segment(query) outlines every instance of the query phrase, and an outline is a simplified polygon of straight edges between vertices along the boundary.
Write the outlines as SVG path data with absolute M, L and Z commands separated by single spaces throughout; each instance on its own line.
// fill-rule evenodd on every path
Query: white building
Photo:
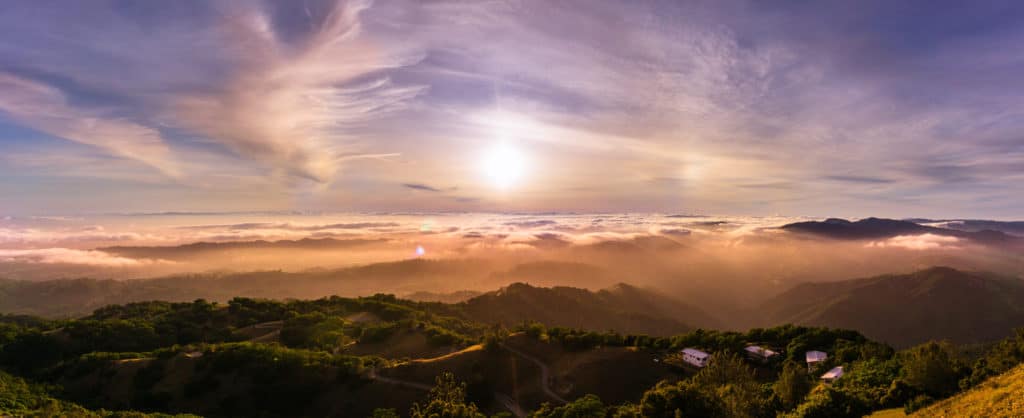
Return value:
M 757 346 L 752 345 L 745 348 L 748 357 L 753 359 L 762 361 L 766 361 L 779 354 L 772 350 L 763 347 Z
M 699 350 L 691 348 L 684 348 L 681 352 L 683 360 L 688 363 L 697 367 L 705 367 L 709 358 L 709 354 Z
M 812 350 L 806 352 L 806 361 L 809 371 L 814 370 L 812 369 L 827 359 L 827 353 L 819 351 Z
M 833 368 L 821 376 L 821 380 L 825 383 L 830 384 L 836 380 L 843 376 L 844 373 L 843 366 L 838 366 Z

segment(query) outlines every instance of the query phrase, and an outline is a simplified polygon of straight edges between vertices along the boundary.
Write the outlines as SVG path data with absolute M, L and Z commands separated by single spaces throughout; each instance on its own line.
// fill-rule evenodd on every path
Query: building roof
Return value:
M 745 349 L 747 352 L 758 355 L 764 357 L 771 357 L 777 354 L 775 351 L 758 346 L 752 346 L 747 346 Z
M 823 361 L 827 359 L 827 353 L 819 351 L 812 350 L 806 352 L 806 362 L 818 362 Z
M 833 368 L 821 376 L 821 379 L 836 379 L 840 377 L 844 374 L 843 366 L 838 366 Z
M 691 348 L 686 348 L 680 351 L 682 352 L 682 353 L 691 355 L 692 356 L 701 359 L 705 359 L 709 357 L 709 354 L 699 350 Z

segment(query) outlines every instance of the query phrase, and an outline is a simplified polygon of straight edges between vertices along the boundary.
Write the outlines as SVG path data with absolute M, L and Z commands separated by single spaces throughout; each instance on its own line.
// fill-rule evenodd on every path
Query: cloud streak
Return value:
M 134 267 L 162 263 L 170 263 L 169 261 L 163 260 L 139 259 L 115 256 L 102 251 L 92 250 L 82 250 L 63 248 L 47 248 L 43 249 L 8 250 L 0 249 L 0 262 L 40 264 L 71 264 L 108 267 Z
M 240 61 L 224 86 L 209 92 L 183 95 L 172 100 L 172 113 L 184 126 L 217 140 L 237 153 L 260 160 L 293 176 L 320 182 L 331 181 L 347 151 L 342 142 L 353 139 L 346 131 L 381 114 L 397 110 L 424 90 L 419 86 L 395 86 L 384 76 L 365 79 L 378 71 L 410 64 L 419 56 L 400 47 L 376 44 L 361 37 L 360 14 L 372 3 L 368 1 L 334 2 L 315 21 L 311 16 L 309 31 L 290 43 L 282 40 L 282 36 L 270 22 L 271 17 L 265 10 L 240 10 L 223 23 L 221 36 L 230 41 L 223 47 Z
M 120 157 L 138 161 L 150 166 L 171 177 L 177 177 L 181 174 L 173 155 L 157 130 L 126 120 L 105 116 L 100 112 L 78 108 L 68 103 L 67 98 L 56 88 L 9 74 L 0 71 L 0 111 L 22 124 L 61 138 L 97 147 Z

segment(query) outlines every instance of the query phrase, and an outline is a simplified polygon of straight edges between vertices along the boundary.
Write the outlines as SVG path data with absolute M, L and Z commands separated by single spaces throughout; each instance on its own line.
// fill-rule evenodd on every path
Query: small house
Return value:
M 681 352 L 683 360 L 687 363 L 697 367 L 705 367 L 710 356 L 709 354 L 699 350 L 691 348 L 684 348 Z
M 843 376 L 844 372 L 843 366 L 838 366 L 831 369 L 827 372 L 821 376 L 821 380 L 826 384 L 830 384 L 836 380 Z
M 749 358 L 763 362 L 765 362 L 779 354 L 775 351 L 759 346 L 753 345 L 745 347 L 745 352 Z
M 816 367 L 827 359 L 827 353 L 820 351 L 811 350 L 806 352 L 806 361 L 809 371 L 812 371 Z

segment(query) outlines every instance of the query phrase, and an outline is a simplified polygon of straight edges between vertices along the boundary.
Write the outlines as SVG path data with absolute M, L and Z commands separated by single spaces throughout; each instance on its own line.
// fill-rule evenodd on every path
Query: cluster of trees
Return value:
M 0 416 L 13 416 L 87 418 L 199 418 L 195 415 L 185 414 L 172 415 L 161 413 L 146 413 L 135 411 L 125 411 L 91 410 L 71 402 L 55 398 L 51 394 L 52 388 L 37 384 L 30 383 L 22 378 L 0 371 Z
M 673 383 L 664 382 L 647 392 L 634 410 L 641 416 L 671 416 L 677 408 L 683 416 L 774 416 L 785 413 L 788 417 L 859 417 L 878 409 L 903 407 L 910 412 L 978 384 L 986 378 L 1002 373 L 1024 362 L 1024 330 L 1018 331 L 1016 336 L 993 345 L 978 358 L 973 358 L 959 348 L 945 342 L 931 342 L 898 352 L 886 345 L 871 341 L 854 331 L 786 325 L 767 329 L 754 329 L 745 333 L 700 330 L 672 337 L 622 336 L 612 332 L 592 332 L 559 328 L 548 328 L 536 323 L 525 323 L 519 329 L 535 339 L 562 344 L 568 350 L 580 350 L 600 346 L 632 346 L 673 351 L 686 347 L 697 347 L 716 354 L 710 365 L 692 378 Z M 747 362 L 735 354 L 751 343 L 775 348 L 783 354 L 768 363 Z M 808 372 L 803 356 L 811 349 L 829 352 L 829 358 L 813 373 Z M 832 385 L 819 385 L 817 374 L 838 365 L 844 366 L 845 375 Z M 571 408 L 596 408 L 600 399 L 587 398 Z M 543 408 L 559 416 L 570 405 Z M 619 406 L 607 415 L 626 414 L 632 409 Z
M 538 340 L 555 342 L 570 350 L 583 350 L 601 346 L 623 346 L 667 350 L 675 350 L 687 347 L 699 347 L 708 351 L 741 352 L 752 343 L 775 348 L 785 355 L 778 360 L 804 361 L 802 357 L 807 350 L 824 350 L 829 352 L 833 363 L 840 364 L 871 357 L 891 357 L 895 350 L 884 344 L 871 341 L 856 331 L 849 330 L 786 325 L 770 328 L 757 328 L 746 332 L 720 331 L 699 329 L 691 332 L 670 337 L 654 337 L 643 335 L 622 335 L 613 331 L 599 332 L 557 327 L 548 328 L 537 322 L 526 322 L 517 329 Z

